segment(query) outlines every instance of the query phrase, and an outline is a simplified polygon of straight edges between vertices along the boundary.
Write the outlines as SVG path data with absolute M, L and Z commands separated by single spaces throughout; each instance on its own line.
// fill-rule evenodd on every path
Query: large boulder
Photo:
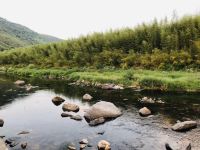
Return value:
M 25 81 L 21 80 L 18 80 L 13 83 L 19 86 L 21 86 L 25 85 Z
M 92 95 L 86 94 L 84 95 L 83 96 L 83 100 L 90 100 L 94 97 L 90 96 Z
M 63 111 L 69 111 L 78 112 L 79 110 L 79 106 L 75 104 L 69 103 L 65 103 L 65 105 L 64 103 L 62 107 Z
M 2 119 L 0 119 L 0 127 L 3 127 L 4 123 L 4 120 Z
M 64 102 L 65 100 L 62 98 L 58 96 L 57 96 L 53 98 L 52 101 L 56 106 L 57 106 Z
M 111 147 L 109 142 L 104 140 L 100 140 L 102 141 L 99 141 L 97 146 L 98 148 L 98 150 L 111 150 Z
M 0 150 L 8 150 L 8 148 L 7 148 L 5 143 L 0 137 Z
M 113 103 L 104 101 L 101 101 L 93 105 L 90 109 L 86 110 L 86 113 L 84 115 L 85 119 L 90 121 L 91 120 L 92 120 L 102 117 L 106 119 L 113 118 L 115 118 L 121 115 L 122 114 L 121 110 L 116 107 Z
M 177 131 L 184 131 L 192 129 L 196 127 L 197 127 L 197 122 L 195 121 L 185 121 L 183 122 L 179 122 L 172 126 L 172 130 Z
M 139 114 L 142 116 L 147 116 L 151 114 L 151 111 L 146 107 L 144 107 L 139 110 Z

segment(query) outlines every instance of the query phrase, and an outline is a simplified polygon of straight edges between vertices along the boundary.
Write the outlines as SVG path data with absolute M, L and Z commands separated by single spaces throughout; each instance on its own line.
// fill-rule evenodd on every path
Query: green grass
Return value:
M 40 78 L 63 79 L 73 81 L 86 81 L 92 83 L 109 83 L 122 84 L 125 86 L 139 86 L 145 89 L 159 89 L 169 91 L 200 91 L 200 72 L 196 72 L 174 71 L 161 71 L 139 70 L 121 70 L 123 69 L 115 70 L 106 70 L 78 69 L 41 69 L 19 68 L 15 68 L 11 67 L 9 68 L 1 67 L 0 70 L 1 73 L 5 73 L 11 75 L 22 77 L 35 78 Z

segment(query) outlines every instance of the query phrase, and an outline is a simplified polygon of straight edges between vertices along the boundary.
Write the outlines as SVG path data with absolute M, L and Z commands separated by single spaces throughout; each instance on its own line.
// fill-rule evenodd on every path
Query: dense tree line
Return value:
M 95 68 L 114 67 L 128 68 L 135 67 L 150 69 L 166 69 L 175 70 L 191 68 L 200 68 L 200 15 L 196 15 L 194 16 L 186 16 L 178 20 L 171 20 L 169 21 L 166 19 L 159 22 L 156 20 L 149 24 L 142 24 L 132 29 L 128 28 L 112 31 L 112 30 L 106 33 L 96 33 L 75 39 L 71 39 L 61 42 L 34 46 L 30 47 L 15 49 L 0 53 L 0 64 L 26 65 L 48 67 L 91 67 Z

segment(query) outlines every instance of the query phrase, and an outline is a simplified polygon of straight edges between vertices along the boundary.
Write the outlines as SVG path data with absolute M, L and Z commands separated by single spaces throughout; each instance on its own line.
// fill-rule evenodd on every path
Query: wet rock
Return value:
M 166 150 L 173 150 L 167 142 L 165 145 Z
M 197 122 L 195 121 L 183 121 L 185 122 L 180 122 L 175 124 L 175 125 L 172 126 L 172 130 L 177 131 L 184 131 L 192 129 L 197 127 Z
M 146 107 L 144 107 L 139 110 L 139 114 L 142 116 L 147 116 L 151 114 L 151 111 Z
M 68 113 L 62 113 L 61 116 L 64 117 L 72 117 L 72 114 Z
M 97 132 L 97 134 L 102 135 L 106 132 L 104 131 L 101 131 Z
M 26 149 L 27 145 L 26 141 L 25 143 L 22 143 L 21 146 L 22 149 Z
M 76 148 L 74 144 L 73 143 L 70 143 L 69 145 L 68 143 L 67 150 L 76 150 Z
M 102 89 L 109 90 L 114 90 L 125 89 L 123 87 L 118 85 L 112 84 L 102 84 L 101 87 Z
M 63 111 L 69 111 L 78 112 L 79 110 L 79 106 L 75 104 L 70 103 L 67 103 L 63 104 L 63 108 L 62 106 Z
M 76 115 L 69 117 L 74 120 L 81 121 L 82 119 L 83 118 L 79 115 Z
M 14 147 L 20 143 L 20 137 L 13 137 L 6 139 L 5 143 L 9 145 L 10 147 Z
M 8 150 L 8 148 L 7 148 L 5 143 L 1 138 L 0 141 L 0 150 Z
M 100 117 L 100 118 L 95 119 L 89 122 L 90 127 L 91 126 L 95 126 L 101 124 L 102 124 L 106 121 L 104 117 Z
M 139 102 L 146 103 L 155 103 L 155 100 L 151 99 L 153 98 L 144 97 L 138 101 L 141 101 Z
M 65 100 L 62 98 L 58 96 L 57 96 L 53 98 L 52 101 L 56 106 L 57 106 L 64 102 Z
M 100 140 L 102 141 L 99 141 L 98 146 L 97 144 L 98 150 L 111 150 L 111 147 L 109 142 L 104 140 Z
M 2 119 L 0 119 L 0 127 L 3 127 L 4 123 L 4 120 Z
M 91 120 L 92 120 L 102 117 L 106 119 L 119 117 L 122 113 L 121 110 L 116 107 L 113 103 L 104 101 L 100 101 L 89 108 L 84 115 L 85 119 L 90 121 Z
M 143 97 L 143 98 L 138 100 L 142 103 L 149 103 L 151 104 L 155 103 L 164 104 L 165 102 L 160 99 L 154 99 L 156 98 L 152 99 L 154 98 Z
M 31 132 L 27 131 L 22 131 L 18 133 L 18 135 L 25 134 L 29 134 Z
M 25 85 L 25 81 L 21 80 L 18 80 L 13 83 L 19 86 L 21 86 Z
M 80 150 L 84 150 L 82 149 L 86 148 L 87 144 L 80 144 Z
M 87 139 L 83 139 L 78 143 L 83 144 L 88 144 L 89 143 Z
M 91 95 L 87 94 L 86 93 L 83 97 L 83 100 L 91 100 L 93 97 Z

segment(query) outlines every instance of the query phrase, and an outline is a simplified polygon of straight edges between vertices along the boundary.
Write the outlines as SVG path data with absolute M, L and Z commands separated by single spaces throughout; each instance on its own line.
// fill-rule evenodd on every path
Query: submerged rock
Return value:
M 121 110 L 116 107 L 113 103 L 104 101 L 100 101 L 89 108 L 84 115 L 84 117 L 85 117 L 87 121 L 89 121 L 103 117 L 103 118 L 107 119 L 119 117 L 122 113 Z
M 72 114 L 68 113 L 62 113 L 61 116 L 64 117 L 72 117 Z
M 62 106 L 63 111 L 69 111 L 78 112 L 79 110 L 79 106 L 75 104 L 70 103 L 67 103 L 63 104 L 63 108 Z
M 19 86 L 21 86 L 25 85 L 25 81 L 21 80 L 18 80 L 13 83 Z
M 93 97 L 91 95 L 87 94 L 86 93 L 83 97 L 83 100 L 91 100 Z
M 0 127 L 3 127 L 4 123 L 4 120 L 2 119 L 0 119 Z
M 22 143 L 21 146 L 22 149 L 26 149 L 27 145 L 26 141 L 25 143 Z
M 20 143 L 20 137 L 13 137 L 6 139 L 5 143 L 9 145 L 10 147 L 14 147 Z
M 81 121 L 82 119 L 83 118 L 79 115 L 76 115 L 69 117 L 74 120 Z
M 139 102 L 146 103 L 155 103 L 155 100 L 151 99 L 153 98 L 144 97 L 138 101 L 141 101 Z
M 70 143 L 69 145 L 68 143 L 67 150 L 76 150 L 76 148 L 74 144 L 73 143 Z
M 89 122 L 90 127 L 91 126 L 95 126 L 101 124 L 102 124 L 106 121 L 104 117 L 100 117 L 100 118 L 95 119 Z
M 18 133 L 18 135 L 25 134 L 29 134 L 31 132 L 27 131 L 22 131 Z
M 58 96 L 57 96 L 53 98 L 52 101 L 56 106 L 57 106 L 64 102 L 65 100 L 62 98 Z
M 1 138 L 0 141 L 0 150 L 8 150 L 8 148 L 7 148 L 5 143 Z
M 78 143 L 83 144 L 88 144 L 88 142 L 89 144 L 88 139 L 83 139 Z
M 99 141 L 97 146 L 98 148 L 98 150 L 111 150 L 111 147 L 109 142 L 104 140 L 100 140 L 102 141 Z
M 184 131 L 192 129 L 197 127 L 197 122 L 195 121 L 186 121 L 182 122 L 179 122 L 172 126 L 172 130 L 177 131 Z
M 139 114 L 142 116 L 147 116 L 151 114 L 151 111 L 146 107 L 144 107 L 139 110 Z
M 100 88 L 107 90 L 114 90 L 125 89 L 123 87 L 118 85 L 112 84 L 104 84 L 100 86 L 102 87 Z

